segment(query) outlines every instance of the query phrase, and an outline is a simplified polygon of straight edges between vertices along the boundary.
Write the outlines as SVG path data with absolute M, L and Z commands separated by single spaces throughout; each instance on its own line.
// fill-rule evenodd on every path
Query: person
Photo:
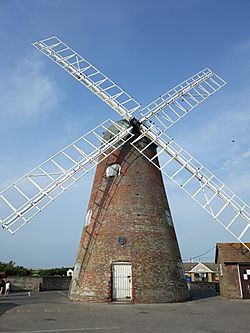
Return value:
M 4 296 L 5 294 L 5 289 L 6 279 L 4 278 L 2 278 L 1 283 L 2 288 L 1 286 L 1 293 L 0 291 L 1 296 Z
M 0 276 L 0 296 L 2 296 L 3 290 L 3 280 Z
M 9 294 L 10 290 L 10 285 L 11 287 L 10 281 L 7 281 L 5 285 L 5 296 L 7 296 Z

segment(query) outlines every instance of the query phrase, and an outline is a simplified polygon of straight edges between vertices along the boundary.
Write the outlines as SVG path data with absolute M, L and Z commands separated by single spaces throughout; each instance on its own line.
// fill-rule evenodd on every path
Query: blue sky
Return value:
M 108 118 L 118 119 L 114 112 L 95 96 L 33 47 L 32 42 L 54 35 L 58 36 L 117 83 L 142 104 L 148 103 L 180 82 L 206 67 L 213 69 L 229 83 L 224 88 L 169 130 L 169 134 L 186 150 L 204 164 L 230 188 L 248 203 L 250 196 L 250 175 L 249 171 L 250 153 L 249 137 L 250 127 L 250 19 L 250 4 L 248 0 L 231 1 L 199 0 L 181 1 L 157 0 L 153 1 L 77 0 L 68 1 L 24 0 L 0 0 L 0 153 L 0 189 L 5 187 L 75 139 Z M 86 176 L 35 219 L 13 236 L 3 229 L 0 233 L 0 261 L 14 260 L 18 265 L 34 267 L 73 266 L 80 238 L 81 230 L 93 178 L 93 172 Z M 166 178 L 165 183 L 183 259 L 198 255 L 213 247 L 216 242 L 235 241 L 208 214 Z M 205 260 L 213 260 L 213 251 L 208 256 Z

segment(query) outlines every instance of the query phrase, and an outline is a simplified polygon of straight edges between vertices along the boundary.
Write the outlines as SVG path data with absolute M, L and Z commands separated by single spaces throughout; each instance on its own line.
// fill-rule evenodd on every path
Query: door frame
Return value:
M 248 263 L 244 263 L 236 265 L 239 267 L 237 267 L 238 269 L 238 273 L 240 285 L 241 298 L 244 299 L 250 299 L 250 295 L 249 297 L 244 297 L 244 289 L 242 285 L 242 279 L 241 268 L 245 266 L 246 267 L 250 270 L 250 264 Z
M 133 282 L 133 276 L 132 263 L 128 261 L 113 261 L 111 265 L 111 300 L 114 301 L 129 302 L 133 302 L 134 297 Z M 121 299 L 115 299 L 113 296 L 114 277 L 113 273 L 113 269 L 115 265 L 125 265 L 130 266 L 131 270 L 131 286 L 130 288 L 131 298 L 125 299 L 127 298 Z

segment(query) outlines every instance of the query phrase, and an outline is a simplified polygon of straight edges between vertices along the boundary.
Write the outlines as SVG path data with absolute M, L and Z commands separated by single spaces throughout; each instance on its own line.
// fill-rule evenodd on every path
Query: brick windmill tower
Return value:
M 86 226 L 83 231 L 70 292 L 70 300 L 98 301 L 118 300 L 138 302 L 173 302 L 186 300 L 188 296 L 187 288 L 182 268 L 182 263 L 169 207 L 160 170 L 151 163 L 132 146 L 130 139 L 108 157 L 98 164 L 86 217 Z M 145 137 L 137 142 L 139 147 L 145 149 L 145 153 L 149 159 L 156 155 L 156 145 L 149 145 L 150 141 Z M 116 133 L 116 128 L 112 126 L 104 135 L 106 142 L 112 138 L 111 132 Z M 122 127 L 130 127 L 126 121 L 121 121 L 116 124 Z M 139 136 L 139 132 L 134 134 Z M 158 160 L 154 161 L 158 164 Z
M 96 172 L 71 285 L 70 296 L 71 300 L 95 301 L 126 300 L 136 302 L 172 302 L 185 300 L 188 295 L 182 268 L 180 254 L 162 178 L 162 173 L 171 179 L 249 250 L 244 238 L 250 226 L 250 208 L 200 163 L 166 135 L 168 129 L 198 105 L 225 85 L 225 81 L 207 68 L 181 83 L 143 108 L 137 101 L 58 38 L 52 37 L 35 43 L 35 47 L 51 59 L 100 98 L 122 117 L 122 121 L 107 120 L 66 147 L 8 187 L 0 192 L 0 223 L 13 234 L 24 225 L 91 169 L 96 166 Z

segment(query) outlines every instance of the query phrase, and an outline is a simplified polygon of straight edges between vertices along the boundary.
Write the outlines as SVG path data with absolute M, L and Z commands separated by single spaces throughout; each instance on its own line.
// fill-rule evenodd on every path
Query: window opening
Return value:
M 92 209 L 90 208 L 87 212 L 85 219 L 85 223 L 84 221 L 85 226 L 89 225 L 91 219 L 92 213 Z
M 112 164 L 107 167 L 106 172 L 106 177 L 115 177 L 119 175 L 120 175 L 121 166 L 119 164 L 115 163 L 116 164 Z

